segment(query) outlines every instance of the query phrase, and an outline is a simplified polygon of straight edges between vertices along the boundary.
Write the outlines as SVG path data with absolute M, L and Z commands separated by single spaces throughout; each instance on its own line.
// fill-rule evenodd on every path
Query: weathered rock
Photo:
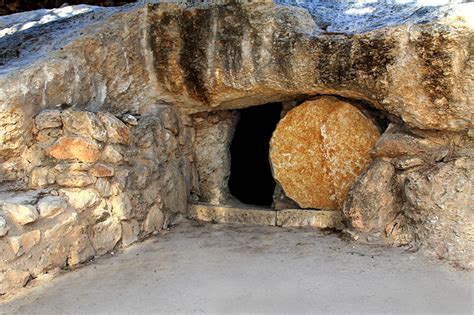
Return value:
M 206 204 L 191 204 L 189 207 L 188 216 L 193 219 L 203 221 L 216 223 L 231 224 L 258 225 L 263 225 L 276 226 L 276 219 L 277 215 L 275 211 L 269 210 L 247 208 L 243 208 L 227 206 L 217 206 Z
M 8 223 L 7 223 L 6 219 L 2 216 L 0 216 L 0 237 L 4 236 L 8 233 L 9 229 Z
M 69 111 L 64 111 L 61 115 L 64 127 L 64 130 L 73 135 L 78 135 L 86 137 L 90 137 L 96 140 L 103 142 L 107 141 L 107 132 L 101 122 L 94 113 L 86 111 Z
M 111 196 L 112 194 L 112 188 L 110 182 L 105 178 L 98 178 L 95 184 L 95 187 L 97 191 L 101 196 L 105 198 Z
M 38 114 L 35 118 L 35 122 L 36 128 L 40 130 L 50 128 L 62 127 L 61 114 L 59 110 L 45 110 Z
M 99 164 L 95 164 L 89 171 L 89 173 L 91 176 L 98 177 L 110 177 L 114 175 L 114 169 L 111 167 L 107 165 L 101 163 L 97 163 Z
M 121 220 L 126 220 L 130 219 L 132 211 L 132 205 L 128 196 L 125 192 L 121 194 L 116 196 L 111 196 L 109 200 L 112 209 L 111 209 L 114 216 Z
M 120 222 L 117 218 L 110 218 L 105 221 L 98 223 L 93 227 L 92 232 L 91 238 L 92 244 L 97 254 L 101 255 L 106 253 L 112 250 L 120 239 L 122 234 L 122 228 Z
M 138 236 L 140 231 L 140 227 L 138 222 L 136 220 L 133 220 L 129 221 L 123 221 L 122 224 L 122 245 L 127 247 L 139 240 L 138 239 Z
M 215 112 L 217 113 L 199 114 L 194 116 L 193 121 L 196 132 L 194 147 L 196 159 L 195 158 L 196 167 L 199 178 L 199 189 L 200 201 L 217 205 L 224 204 L 229 200 L 230 194 L 228 186 L 228 181 L 230 174 L 230 143 L 235 127 L 237 120 L 237 114 L 230 112 Z
M 401 158 L 396 158 L 393 162 L 396 168 L 401 170 L 405 170 L 411 168 L 423 165 L 425 162 L 423 159 L 415 157 L 399 157 Z
M 73 188 L 69 189 L 63 189 L 59 190 L 59 194 L 66 197 L 69 203 L 76 211 L 81 212 L 87 209 L 92 207 L 100 202 L 101 199 L 98 193 L 92 188 L 78 189 L 80 188 Z
M 48 167 L 37 167 L 32 170 L 30 177 L 30 187 L 36 189 L 43 188 L 50 184 L 54 183 L 55 179 L 51 181 L 50 179 L 54 179 L 50 177 L 50 172 Z
M 310 227 L 324 229 L 330 229 L 341 230 L 344 228 L 342 212 L 340 211 L 330 211 L 312 210 L 290 209 L 276 211 L 276 225 L 284 227 Z
M 472 199 L 474 186 L 474 160 L 464 158 L 445 163 L 438 163 L 427 171 L 409 173 L 404 190 L 407 202 L 403 211 L 416 237 L 417 242 L 430 252 L 437 256 L 451 261 L 464 267 L 474 268 L 474 216 Z
M 68 206 L 64 198 L 57 196 L 47 196 L 42 198 L 41 198 L 38 203 L 38 210 L 41 217 L 53 217 L 58 215 L 66 211 Z
M 31 204 L 27 204 L 31 201 L 27 198 L 23 198 L 21 195 L 17 197 L 8 199 L 4 202 L 3 206 L 3 210 L 16 222 L 21 225 L 25 225 L 33 222 L 37 220 L 39 216 L 36 206 Z
M 30 273 L 26 271 L 9 270 L 4 273 L 0 273 L 0 295 L 3 295 L 9 292 L 13 292 L 15 290 L 23 287 L 27 284 L 31 277 Z
M 102 152 L 101 159 L 106 162 L 114 164 L 119 163 L 124 159 L 123 155 L 113 146 L 111 145 L 107 145 L 103 150 Z
M 400 210 L 400 202 L 397 198 L 397 193 L 394 181 L 395 169 L 391 163 L 380 160 L 375 160 L 369 168 L 359 179 L 349 192 L 346 199 L 343 209 L 344 214 L 350 226 L 360 232 L 378 232 L 385 231 L 386 225 L 393 221 L 395 217 Z
M 270 147 L 270 156 L 274 177 L 281 185 L 286 195 L 295 201 L 304 208 L 341 209 L 346 194 L 359 174 L 363 172 L 370 163 L 370 151 L 380 135 L 378 130 L 374 123 L 355 107 L 350 104 L 331 97 L 324 97 L 313 101 L 308 101 L 290 111 L 279 123 L 272 137 Z
M 151 233 L 155 231 L 159 231 L 163 229 L 164 221 L 164 215 L 161 208 L 158 204 L 154 204 L 149 210 L 146 219 L 144 223 L 144 230 L 149 233 Z
M 48 155 L 57 159 L 73 160 L 77 160 L 91 163 L 95 162 L 99 159 L 100 155 L 100 151 L 98 146 L 96 142 L 92 140 L 87 139 L 80 137 L 62 137 L 52 146 L 47 149 Z
M 27 253 L 40 242 L 41 238 L 41 233 L 38 229 L 33 231 L 27 232 L 19 236 L 9 237 L 8 240 L 12 249 L 16 256 L 21 256 Z
M 91 185 L 95 183 L 96 179 L 85 172 L 67 172 L 59 174 L 56 178 L 56 183 L 61 186 L 68 187 L 85 187 Z
M 128 114 L 126 114 L 121 117 L 121 118 L 123 121 L 133 126 L 134 126 L 138 125 L 138 121 L 136 117 L 132 115 Z
M 99 118 L 105 127 L 107 131 L 108 137 L 110 142 L 114 143 L 123 144 L 128 144 L 130 129 L 124 123 L 114 116 L 108 113 L 104 112 L 99 112 L 98 115 Z
M 74 266 L 84 262 L 94 257 L 95 253 L 94 249 L 92 246 L 90 241 L 85 233 L 82 233 L 80 237 L 73 242 L 71 246 L 68 258 L 68 263 L 70 266 Z

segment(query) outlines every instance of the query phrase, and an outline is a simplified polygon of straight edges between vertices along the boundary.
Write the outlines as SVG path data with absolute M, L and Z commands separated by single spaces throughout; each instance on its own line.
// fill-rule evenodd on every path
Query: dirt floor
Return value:
M 0 313 L 42 314 L 111 313 L 278 313 L 393 313 L 404 314 L 421 313 L 472 314 L 474 310 L 474 272 L 458 270 L 439 262 L 430 261 L 418 253 L 409 253 L 402 250 L 353 244 L 341 240 L 335 235 L 325 235 L 312 229 L 285 229 L 274 227 L 246 227 L 191 223 L 187 222 L 163 235 L 159 235 L 112 257 L 101 258 L 79 270 L 64 273 L 53 281 L 44 281 L 24 290 L 23 295 L 13 301 L 0 305 Z

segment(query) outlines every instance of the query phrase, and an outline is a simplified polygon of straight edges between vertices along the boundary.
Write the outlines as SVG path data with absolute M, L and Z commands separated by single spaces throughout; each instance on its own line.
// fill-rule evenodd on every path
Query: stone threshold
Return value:
M 225 224 L 259 225 L 264 226 L 295 227 L 310 227 L 324 229 L 333 229 L 342 230 L 344 226 L 342 220 L 342 211 L 317 210 L 297 209 L 291 209 L 277 210 L 268 208 L 228 206 L 224 205 L 214 205 L 203 203 L 189 204 L 188 216 L 192 219 L 201 221 Z

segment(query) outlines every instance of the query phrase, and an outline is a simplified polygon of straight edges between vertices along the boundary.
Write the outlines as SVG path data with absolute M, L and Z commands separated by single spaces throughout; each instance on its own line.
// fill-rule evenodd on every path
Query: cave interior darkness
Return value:
M 230 149 L 231 157 L 231 170 L 229 180 L 229 185 L 230 193 L 241 202 L 249 205 L 253 205 L 265 207 L 271 207 L 273 200 L 273 196 L 276 184 L 272 174 L 269 158 L 269 149 L 271 137 L 280 119 L 282 108 L 281 103 L 271 103 L 265 105 L 255 106 L 243 109 L 239 111 L 240 117 L 236 127 Z

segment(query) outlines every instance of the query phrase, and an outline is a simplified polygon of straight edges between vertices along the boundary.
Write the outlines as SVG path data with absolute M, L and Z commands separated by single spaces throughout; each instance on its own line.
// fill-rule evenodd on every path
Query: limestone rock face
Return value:
M 341 209 L 345 197 L 357 176 L 365 170 L 371 161 L 370 151 L 380 135 L 377 126 L 358 109 L 350 104 L 331 97 L 324 97 L 313 101 L 308 101 L 290 111 L 279 123 L 272 137 L 270 147 L 270 156 L 274 177 L 281 185 L 287 196 L 291 198 L 304 208 Z

